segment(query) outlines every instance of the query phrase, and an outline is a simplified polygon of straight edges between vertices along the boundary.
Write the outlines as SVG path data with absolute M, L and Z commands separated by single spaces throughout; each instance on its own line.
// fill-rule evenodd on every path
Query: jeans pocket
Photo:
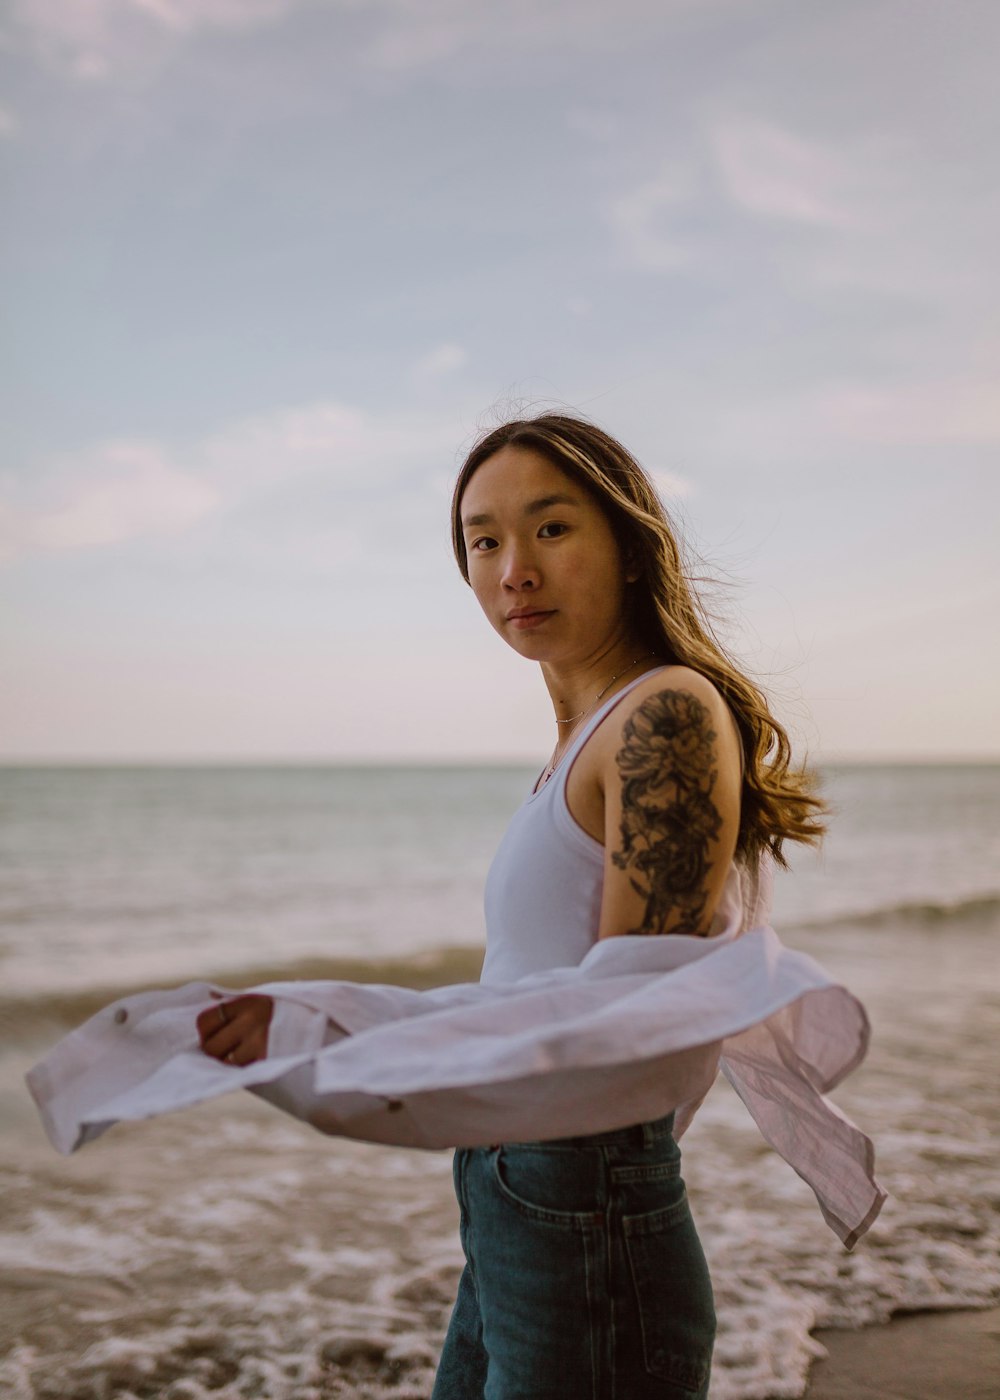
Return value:
M 685 1195 L 670 1206 L 647 1213 L 623 1216 L 625 1244 L 641 1327 L 644 1365 L 648 1373 L 672 1383 L 682 1391 L 692 1395 L 707 1395 L 716 1323 L 712 1290 L 707 1264 Z
M 598 1192 L 598 1168 L 596 1160 L 587 1154 L 560 1150 L 547 1150 L 543 1147 L 501 1147 L 495 1151 L 493 1165 L 495 1185 L 503 1201 L 520 1214 L 534 1221 L 573 1230 L 594 1229 L 603 1225 L 605 1218 Z

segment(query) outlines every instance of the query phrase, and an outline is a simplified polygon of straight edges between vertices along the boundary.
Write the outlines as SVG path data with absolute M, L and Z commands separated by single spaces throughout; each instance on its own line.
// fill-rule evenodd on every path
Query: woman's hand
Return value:
M 222 1001 L 200 1013 L 196 1022 L 202 1049 L 206 1054 L 237 1067 L 243 1067 L 266 1057 L 269 1027 L 274 1009 L 274 1000 L 267 995 L 250 993 L 227 1001 Z

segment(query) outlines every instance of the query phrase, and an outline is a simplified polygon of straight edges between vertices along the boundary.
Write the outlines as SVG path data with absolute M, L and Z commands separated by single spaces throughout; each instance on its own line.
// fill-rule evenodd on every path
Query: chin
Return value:
M 497 629 L 502 638 L 511 649 L 524 659 L 537 662 L 546 660 L 551 649 L 551 645 L 547 645 L 543 639 L 529 634 L 510 633 L 505 625 L 502 629 Z

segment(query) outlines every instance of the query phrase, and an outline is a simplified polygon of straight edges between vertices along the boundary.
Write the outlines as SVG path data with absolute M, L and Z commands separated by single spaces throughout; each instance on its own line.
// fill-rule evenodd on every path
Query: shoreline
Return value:
M 251 1096 L 235 1097 L 224 1114 L 210 1104 L 117 1130 L 67 1158 L 51 1153 L 11 1059 L 0 1082 L 0 1119 L 6 1119 L 0 1177 L 10 1218 L 8 1250 L 0 1263 L 0 1358 L 0 1392 L 73 1391 L 83 1397 L 128 1390 L 164 1394 L 183 1381 L 197 1394 L 254 1394 L 262 1355 L 274 1371 L 265 1394 L 295 1400 L 318 1393 L 418 1400 L 428 1394 L 462 1263 L 450 1156 L 326 1138 Z M 713 1235 L 719 1296 L 726 1298 L 717 1381 L 718 1395 L 771 1400 L 986 1400 L 1000 1393 L 1000 1311 L 987 1253 L 969 1260 L 969 1280 L 980 1280 L 985 1309 L 906 1314 L 865 1328 L 807 1331 L 809 1306 L 786 1312 L 789 1259 L 797 1257 L 829 1315 L 878 1317 L 889 1296 L 903 1300 L 902 1280 L 879 1268 L 879 1238 L 841 1274 L 809 1198 L 781 1187 L 784 1165 L 740 1147 L 753 1129 L 733 1126 L 729 1111 L 740 1106 L 720 1091 L 698 1125 L 701 1200 L 744 1198 L 770 1230 L 747 1227 L 743 1213 Z M 898 1241 L 909 1229 L 903 1215 L 887 1237 Z M 790 1210 L 811 1222 L 788 1232 Z
M 804 1400 L 955 1400 L 992 1400 L 1000 1391 L 1000 1304 L 985 1308 L 913 1313 L 894 1317 L 884 1324 L 856 1330 L 820 1329 L 811 1335 L 827 1349 L 828 1357 L 816 1361 L 810 1370 Z
M 0 1049 L 4 1041 L 34 1043 L 42 1038 L 68 1032 L 115 1001 L 154 989 L 167 990 L 194 982 L 204 982 L 234 991 L 274 982 L 325 980 L 341 980 L 365 984 L 382 983 L 421 990 L 457 983 L 478 981 L 485 951 L 481 945 L 455 944 L 395 955 L 376 955 L 366 958 L 338 956 L 306 957 L 247 965 L 232 964 L 228 969 L 214 968 L 183 977 L 157 976 L 47 991 L 36 989 L 0 993 Z

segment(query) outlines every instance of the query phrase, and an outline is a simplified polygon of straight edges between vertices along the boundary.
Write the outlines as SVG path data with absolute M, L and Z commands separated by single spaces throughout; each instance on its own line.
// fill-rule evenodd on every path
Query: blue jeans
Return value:
M 673 1115 L 652 1122 L 584 1137 L 457 1150 L 453 1162 L 465 1264 L 431 1400 L 706 1400 L 716 1323 L 711 1284 L 680 1173 L 680 1151 L 671 1134 Z

